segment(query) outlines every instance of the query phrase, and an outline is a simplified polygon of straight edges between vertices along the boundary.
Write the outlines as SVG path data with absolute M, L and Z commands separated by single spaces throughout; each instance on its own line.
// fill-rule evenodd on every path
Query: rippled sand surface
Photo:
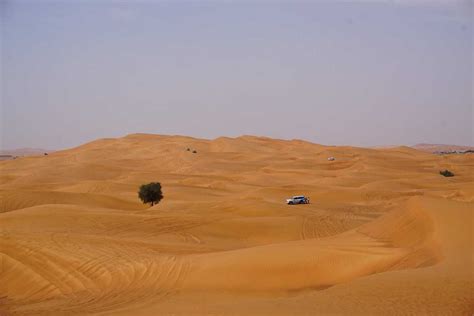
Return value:
M 471 315 L 474 311 L 473 286 L 474 154 L 437 156 L 405 147 L 385 149 L 322 146 L 298 140 L 288 141 L 249 136 L 204 140 L 187 137 L 134 134 L 121 138 L 99 140 L 71 149 L 40 156 L 0 162 L 0 232 L 1 236 L 0 315 L 64 315 L 87 314 L 116 315 L 237 315 L 398 314 Z M 161 181 L 165 198 L 153 208 L 142 204 L 136 196 L 139 184 Z M 291 206 L 284 204 L 285 198 L 298 194 L 310 195 L 312 204 Z M 448 179 L 438 174 L 446 168 L 457 175 Z

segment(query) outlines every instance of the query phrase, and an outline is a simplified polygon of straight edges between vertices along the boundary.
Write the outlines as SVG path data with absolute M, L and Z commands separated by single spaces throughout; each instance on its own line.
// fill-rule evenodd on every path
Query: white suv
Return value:
M 302 195 L 298 196 L 294 196 L 291 198 L 286 200 L 286 202 L 288 205 L 303 204 L 309 204 L 310 202 L 310 201 L 309 197 L 306 197 Z

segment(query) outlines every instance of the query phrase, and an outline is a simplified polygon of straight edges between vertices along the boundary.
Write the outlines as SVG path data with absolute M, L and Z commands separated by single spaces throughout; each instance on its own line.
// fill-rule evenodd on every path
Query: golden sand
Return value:
M 239 315 L 396 314 L 471 315 L 474 311 L 473 241 L 474 183 L 474 154 L 438 156 L 405 147 L 385 149 L 322 146 L 298 140 L 288 141 L 249 136 L 204 140 L 187 137 L 135 134 L 117 139 L 102 139 L 71 149 L 40 156 L 0 162 L 0 217 L 1 233 L 0 315 L 60 315 L 83 314 L 119 315 Z M 153 207 L 141 204 L 137 197 L 139 184 L 161 181 L 165 199 Z M 310 195 L 312 204 L 291 206 L 285 204 L 285 198 L 298 194 Z M 456 177 L 445 178 L 437 172 L 446 169 L 453 171 Z

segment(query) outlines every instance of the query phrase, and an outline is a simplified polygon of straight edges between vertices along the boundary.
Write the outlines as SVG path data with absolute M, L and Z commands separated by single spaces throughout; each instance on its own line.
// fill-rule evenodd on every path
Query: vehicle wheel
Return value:
M 294 203 L 293 202 L 289 202 L 288 205 L 293 205 Z

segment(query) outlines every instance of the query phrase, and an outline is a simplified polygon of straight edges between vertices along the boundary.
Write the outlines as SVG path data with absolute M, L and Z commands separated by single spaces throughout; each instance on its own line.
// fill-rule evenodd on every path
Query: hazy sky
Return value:
M 0 148 L 37 147 L 55 149 L 74 146 L 97 138 L 116 137 L 138 132 L 185 135 L 208 138 L 249 134 L 289 139 L 299 138 L 325 144 L 374 145 L 432 143 L 473 144 L 473 1 L 425 1 L 421 0 L 363 1 L 211 1 L 161 1 L 1 1 L 1 87 Z

